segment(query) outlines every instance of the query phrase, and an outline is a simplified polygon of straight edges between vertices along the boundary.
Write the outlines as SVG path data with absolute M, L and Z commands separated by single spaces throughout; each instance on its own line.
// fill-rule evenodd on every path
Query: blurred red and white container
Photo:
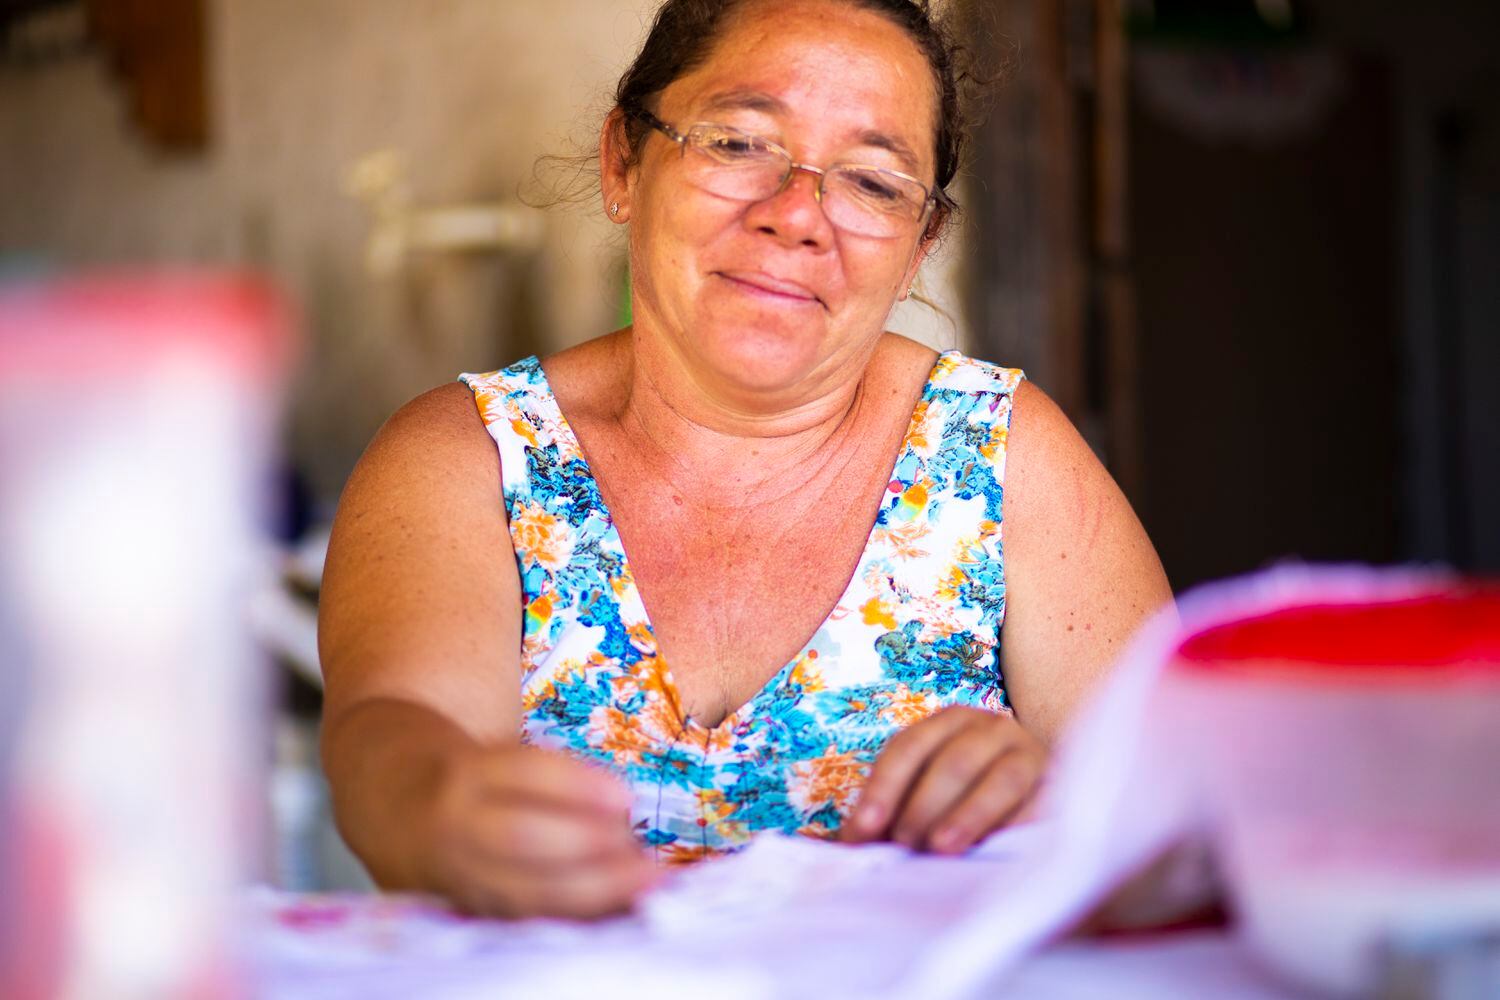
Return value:
M 1210 629 L 1187 640 L 1178 652 L 1167 697 L 1195 752 L 1194 768 L 1211 808 L 1239 925 L 1248 943 L 1269 965 L 1304 987 L 1335 995 L 1370 995 L 1389 987 L 1390 957 L 1408 944 L 1472 941 L 1500 931 L 1500 585 L 1448 582 L 1389 601 L 1292 607 Z
M 271 289 L 251 277 L 208 275 L 98 277 L 0 288 L 0 652 L 6 710 L 0 720 L 0 990 L 5 997 L 130 998 L 224 997 L 244 991 L 230 957 L 225 921 L 228 892 L 258 851 L 266 699 L 263 670 L 245 629 L 242 608 L 257 571 L 273 432 L 292 337 L 287 311 Z

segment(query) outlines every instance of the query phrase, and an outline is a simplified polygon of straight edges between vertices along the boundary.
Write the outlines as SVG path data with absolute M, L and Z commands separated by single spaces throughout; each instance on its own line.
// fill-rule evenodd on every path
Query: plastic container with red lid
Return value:
M 232 965 L 226 923 L 228 894 L 258 853 L 266 674 L 245 628 L 244 602 L 259 573 L 270 455 L 293 338 L 290 311 L 273 288 L 251 275 L 196 272 L 74 277 L 0 288 L 0 613 L 0 805 L 0 996 L 232 998 L 249 990 Z
M 1397 941 L 1500 930 L 1500 586 L 1490 581 L 1437 581 L 1382 600 L 1301 604 L 1209 627 L 1181 642 L 1170 669 L 1167 697 L 1194 753 L 1188 763 L 1209 807 L 1242 932 L 1257 954 L 1298 984 L 1338 996 L 1368 995 L 1377 985 L 1381 954 Z

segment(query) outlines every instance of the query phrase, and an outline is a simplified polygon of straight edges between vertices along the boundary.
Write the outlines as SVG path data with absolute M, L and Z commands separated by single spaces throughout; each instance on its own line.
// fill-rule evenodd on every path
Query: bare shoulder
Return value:
M 924 382 L 937 360 L 938 352 L 925 344 L 902 335 L 887 331 L 880 341 L 877 358 L 898 374 L 900 380 L 908 382 L 914 377 L 920 382 Z
M 492 458 L 498 454 L 489 439 L 470 388 L 463 383 L 453 382 L 432 389 L 412 399 L 388 419 L 371 442 L 350 485 L 356 484 L 361 473 L 369 474 L 372 466 L 420 457 L 426 449 L 435 447 L 451 454 L 471 453 L 476 458 L 482 455 Z
M 1170 589 L 1155 550 L 1124 494 L 1063 412 L 1038 386 L 1023 381 L 1015 393 L 1007 453 L 1004 493 L 1004 551 L 1008 607 L 1001 641 L 1007 689 L 1019 718 L 1050 743 L 1088 690 L 1106 673 L 1144 619 L 1171 600 Z
M 330 716 L 370 697 L 416 701 L 447 716 L 478 737 L 495 737 L 517 715 L 511 697 L 519 644 L 519 584 L 503 506 L 498 449 L 488 435 L 469 387 L 455 382 L 424 393 L 401 408 L 377 433 L 349 479 L 336 514 L 320 601 L 319 642 Z
M 1007 528 L 1018 528 L 1028 523 L 1035 527 L 1064 529 L 1067 541 L 1082 542 L 1098 527 L 1097 520 L 1114 500 L 1124 501 L 1111 477 L 1068 417 L 1042 389 L 1025 379 L 1015 389 L 1007 448 L 1004 509 Z M 1033 529 L 1007 544 L 1042 545 L 1064 540 L 1039 537 Z M 1059 511 L 1059 501 L 1067 506 Z
M 367 531 L 432 533 L 442 526 L 422 524 L 421 519 L 438 507 L 444 510 L 443 526 L 479 517 L 488 528 L 500 490 L 499 453 L 485 427 L 470 389 L 457 381 L 431 390 L 406 403 L 380 428 L 351 474 L 339 503 L 331 546 L 331 559 L 351 554 L 349 543 Z
M 925 344 L 896 333 L 886 332 L 879 342 L 867 370 L 867 387 L 881 403 L 881 411 L 887 420 L 898 421 L 903 430 L 926 385 L 938 357 L 937 352 Z

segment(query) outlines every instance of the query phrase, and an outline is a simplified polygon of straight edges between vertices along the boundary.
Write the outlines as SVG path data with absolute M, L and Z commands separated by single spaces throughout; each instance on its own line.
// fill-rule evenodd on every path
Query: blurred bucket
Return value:
M 265 675 L 247 635 L 242 614 L 258 561 L 270 446 L 291 329 L 279 298 L 255 279 L 213 274 L 76 279 L 0 289 L 0 614 L 5 698 L 15 697 L 0 743 L 0 863 L 0 995 L 98 1000 L 232 996 L 242 992 L 224 935 L 227 894 L 253 854 L 261 816 Z
M 1169 695 L 1199 754 L 1191 764 L 1212 808 L 1240 928 L 1251 948 L 1275 969 L 1302 986 L 1337 995 L 1370 995 L 1381 987 L 1383 957 L 1400 942 L 1448 937 L 1470 940 L 1500 927 L 1500 587 L 1466 584 L 1384 603 L 1293 608 L 1208 630 L 1184 642 L 1175 661 Z

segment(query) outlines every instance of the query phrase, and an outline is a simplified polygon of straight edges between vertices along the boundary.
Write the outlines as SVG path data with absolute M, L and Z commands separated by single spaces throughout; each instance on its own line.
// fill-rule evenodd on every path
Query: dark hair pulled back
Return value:
M 734 13 L 756 0 L 668 0 L 660 7 L 640 52 L 621 78 L 615 92 L 615 110 L 655 110 L 656 98 L 667 86 L 699 67 L 710 55 Z M 878 13 L 904 30 L 925 56 L 932 71 L 938 100 L 935 144 L 936 186 L 945 191 L 957 174 L 967 152 L 969 126 L 963 88 L 973 77 L 961 66 L 966 54 L 956 43 L 947 17 L 936 14 L 929 0 L 839 0 L 852 7 Z M 627 114 L 623 119 L 627 144 L 632 156 L 638 155 L 650 127 Z M 928 236 L 938 235 L 950 214 L 941 203 L 928 226 Z

